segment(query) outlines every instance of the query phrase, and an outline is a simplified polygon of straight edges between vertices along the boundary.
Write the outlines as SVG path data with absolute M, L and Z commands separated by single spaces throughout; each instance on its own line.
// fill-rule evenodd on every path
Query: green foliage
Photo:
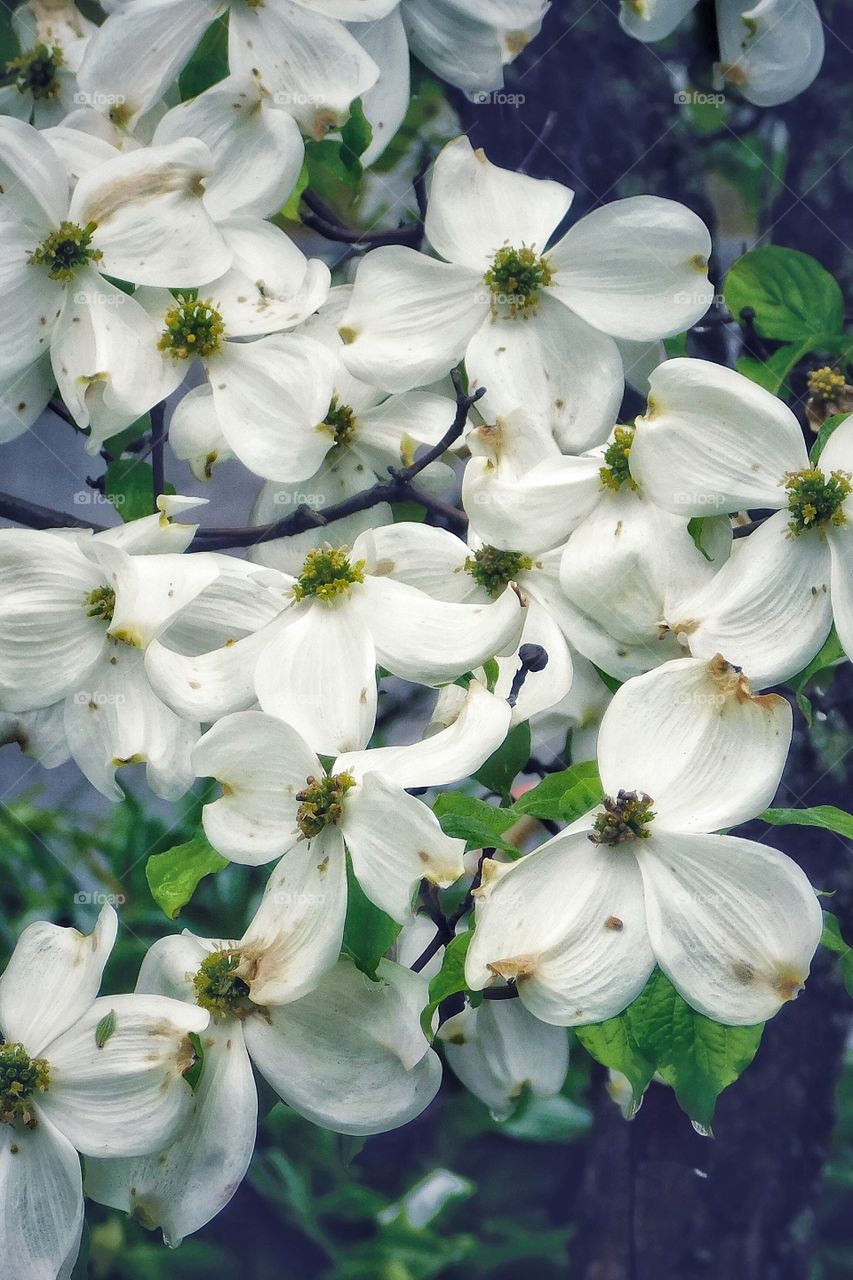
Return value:
M 635 1106 L 655 1072 L 674 1089 L 680 1105 L 693 1121 L 704 1128 L 710 1128 L 718 1095 L 735 1081 L 752 1061 L 760 1041 L 764 1025 L 731 1027 L 717 1023 L 692 1009 L 661 971 L 654 972 L 643 992 L 621 1015 L 602 1024 L 577 1029 L 578 1038 L 588 1051 L 605 1065 L 624 1073 L 632 1084 Z
M 819 651 L 803 670 L 787 682 L 794 693 L 799 708 L 810 728 L 812 724 L 812 709 L 810 700 L 806 696 L 804 690 L 817 676 L 823 674 L 821 684 L 825 686 L 832 677 L 836 664 L 846 656 L 834 627 Z
M 760 820 L 776 826 L 791 825 L 817 827 L 837 833 L 847 839 L 853 840 L 853 815 L 831 805 L 824 805 L 801 809 L 769 809 L 760 814 Z
M 228 76 L 228 29 L 226 21 L 218 20 L 211 23 L 202 37 L 192 56 L 179 77 L 179 90 L 182 102 L 196 96 Z
M 152 855 L 146 864 L 146 875 L 152 895 L 169 919 L 175 919 L 192 898 L 199 883 L 203 878 L 224 869 L 229 864 L 210 844 L 200 827 L 193 837 L 187 842 L 177 845 L 165 852 Z
M 713 558 L 706 549 L 704 542 L 706 531 L 706 517 L 693 517 L 688 521 L 687 530 L 695 546 L 706 561 L 711 562 Z
M 824 925 L 821 944 L 839 957 L 839 968 L 843 983 L 849 995 L 853 998 L 853 949 L 843 938 L 840 924 L 837 918 L 828 911 L 823 911 Z
M 379 962 L 394 943 L 400 932 L 401 926 L 372 903 L 366 896 L 353 872 L 351 861 L 347 857 L 347 910 L 343 943 L 343 951 L 351 957 L 358 968 L 372 980 L 376 980 L 376 970 Z
M 434 805 L 434 811 L 446 835 L 463 839 L 469 848 L 494 848 L 506 851 L 517 857 L 521 852 L 501 837 L 517 820 L 517 810 L 498 807 L 463 793 L 454 791 L 440 794 Z
M 833 415 L 823 422 L 809 454 L 811 463 L 816 466 L 829 439 L 837 428 L 850 415 L 841 413 Z
M 603 794 L 596 761 L 585 761 L 574 765 L 565 770 L 547 775 L 537 786 L 522 794 L 514 804 L 512 811 L 517 814 L 527 814 L 543 819 L 570 823 L 600 803 Z
M 113 460 L 108 466 L 104 482 L 106 495 L 125 522 L 144 517 L 156 510 L 153 493 L 153 470 L 150 464 L 133 458 Z M 176 491 L 174 485 L 168 483 L 163 486 L 164 493 L 173 495 Z
M 467 951 L 473 936 L 472 932 L 457 934 L 445 948 L 441 968 L 429 984 L 429 1002 L 423 1012 L 421 1021 L 426 1034 L 431 1035 L 433 1015 L 442 1001 L 448 997 L 467 990 L 464 974 Z
M 502 745 L 481 767 L 473 776 L 483 786 L 508 801 L 513 783 L 530 758 L 530 731 L 528 723 L 524 722 L 512 729 Z

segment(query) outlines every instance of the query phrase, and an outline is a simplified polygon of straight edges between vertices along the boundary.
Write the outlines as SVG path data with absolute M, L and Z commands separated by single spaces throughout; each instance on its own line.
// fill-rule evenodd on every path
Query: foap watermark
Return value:
M 326 504 L 327 498 L 326 494 L 300 491 L 278 491 L 274 496 L 273 501 L 275 505 L 297 508 L 302 506 L 306 506 L 316 509 Z
M 495 91 L 479 91 L 473 94 L 472 101 L 477 105 L 487 105 L 508 106 L 517 108 L 525 104 L 526 98 L 525 94 L 508 92 L 501 90 Z
M 80 290 L 73 293 L 73 302 L 78 305 L 99 306 L 119 306 L 128 301 L 129 296 L 118 290 L 111 293 L 87 290 Z
M 74 894 L 73 900 L 76 905 L 86 905 L 103 906 L 108 904 L 114 907 L 123 905 L 126 901 L 126 895 L 119 893 L 109 893 L 102 891 L 87 892 L 79 891 Z
M 96 91 L 92 93 L 77 90 L 74 94 L 74 104 L 89 106 L 99 109 L 106 107 L 124 106 L 127 100 L 124 94 L 110 94 Z
M 674 104 L 678 106 L 721 106 L 725 103 L 726 97 L 724 93 L 712 93 L 690 90 L 681 90 L 674 93 L 673 98 Z
M 109 706 L 120 706 L 125 704 L 127 700 L 124 694 L 105 691 L 78 691 L 73 696 L 73 702 L 79 705 L 87 705 L 93 709 Z
M 297 91 L 278 91 L 273 94 L 273 101 L 276 105 L 286 107 L 320 107 L 324 105 L 322 97 Z
M 72 500 L 75 505 L 110 505 L 118 509 L 126 500 L 126 495 L 120 493 L 112 494 L 101 493 L 96 490 L 86 490 L 76 491 Z

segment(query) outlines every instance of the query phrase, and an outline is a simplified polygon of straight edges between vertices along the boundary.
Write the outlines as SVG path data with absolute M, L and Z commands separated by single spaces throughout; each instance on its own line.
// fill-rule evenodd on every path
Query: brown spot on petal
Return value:
M 609 930 L 620 932 L 624 929 L 624 922 L 619 918 L 615 916 L 609 916 L 605 922 L 604 927 Z

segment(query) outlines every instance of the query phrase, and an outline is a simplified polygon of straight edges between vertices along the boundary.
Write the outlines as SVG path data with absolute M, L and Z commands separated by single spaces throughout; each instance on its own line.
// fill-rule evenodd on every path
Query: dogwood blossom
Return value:
M 753 697 L 742 674 L 719 656 L 709 661 L 683 658 L 629 681 L 618 691 L 604 715 L 598 741 L 598 763 L 605 794 L 605 804 L 512 865 L 487 859 L 476 898 L 476 929 L 466 957 L 466 982 L 476 991 L 505 979 L 514 983 L 526 1007 L 544 1021 L 563 1026 L 599 1022 L 617 1014 L 640 993 L 657 963 L 688 1003 L 706 1016 L 731 1025 L 750 1025 L 767 1019 L 801 990 L 822 931 L 822 910 L 804 872 L 787 856 L 754 841 L 712 833 L 752 818 L 769 803 L 778 784 L 790 741 L 792 717 L 788 703 L 776 694 Z
M 203 1033 L 209 1021 L 208 1011 L 156 994 L 97 997 L 103 970 L 115 940 L 118 919 L 112 906 L 106 904 L 91 935 L 39 921 L 24 929 L 0 982 L 0 1125 L 0 1190 L 4 1199 L 0 1233 L 5 1268 L 12 1274 L 40 1280 L 68 1280 L 77 1258 L 83 1222 L 83 1199 L 78 1151 L 89 1157 L 144 1155 L 169 1143 L 195 1108 L 193 1093 L 182 1074 L 194 1061 L 189 1033 Z

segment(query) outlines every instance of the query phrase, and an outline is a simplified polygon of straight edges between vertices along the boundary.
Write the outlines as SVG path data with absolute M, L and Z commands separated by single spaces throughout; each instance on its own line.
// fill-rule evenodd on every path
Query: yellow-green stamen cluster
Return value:
M 500 594 L 510 582 L 516 580 L 521 572 L 532 569 L 532 558 L 520 552 L 503 550 L 487 545 L 474 552 L 473 556 L 466 559 L 465 568 L 477 584 L 493 596 Z
M 50 233 L 40 246 L 34 250 L 29 259 L 30 263 L 47 267 L 50 278 L 66 283 L 72 280 L 75 272 L 91 261 L 99 261 L 103 256 L 100 250 L 91 248 L 92 237 L 97 227 L 96 222 L 90 222 L 84 227 L 64 220 L 57 230 Z
M 364 560 L 353 563 L 349 560 L 347 548 L 325 548 L 312 550 L 307 556 L 301 573 L 294 587 L 294 596 L 297 601 L 312 597 L 330 602 L 349 590 L 352 584 L 364 582 Z
M 552 268 L 544 256 L 540 256 L 531 248 L 523 245 L 521 249 L 505 246 L 497 251 L 491 266 L 484 275 L 484 281 L 493 294 L 492 311 L 496 314 L 500 306 L 508 307 L 510 316 L 528 313 L 538 305 L 540 289 L 550 284 L 553 278 Z
M 648 838 L 650 833 L 648 827 L 655 816 L 652 798 L 643 792 L 619 790 L 615 798 L 603 797 L 604 812 L 596 817 L 589 838 L 593 843 L 614 846 L 631 840 Z
M 5 1123 L 20 1120 L 30 1127 L 34 1126 L 36 1121 L 31 1102 L 33 1094 L 46 1091 L 49 1084 L 49 1064 L 43 1058 L 30 1058 L 23 1045 L 19 1043 L 5 1042 L 0 1045 L 0 1122 Z
M 297 812 L 297 821 L 302 837 L 309 839 L 316 837 L 329 825 L 337 825 L 342 818 L 344 796 L 355 784 L 355 778 L 349 773 L 344 773 L 318 778 L 308 777 L 306 787 L 297 793 L 296 798 L 300 803 Z
M 85 599 L 87 616 L 100 619 L 108 623 L 112 623 L 115 606 L 115 593 L 113 589 L 105 585 L 94 589 Z
M 844 375 L 828 366 L 809 372 L 808 379 L 808 388 L 813 397 L 827 401 L 844 391 L 846 384 Z
M 828 477 L 818 468 L 810 468 L 797 472 L 786 473 L 784 484 L 788 494 L 788 508 L 791 514 L 788 528 L 794 537 L 806 531 L 830 524 L 838 527 L 846 522 L 842 504 L 851 492 L 851 473 L 835 469 Z
M 205 958 L 193 979 L 197 1004 L 208 1011 L 216 1022 L 230 1015 L 240 1016 L 248 1010 L 249 986 L 236 972 L 241 962 L 240 952 L 223 950 L 213 952 Z
M 629 458 L 634 436 L 634 428 L 617 426 L 614 431 L 614 438 L 607 447 L 604 454 L 604 465 L 600 468 L 599 475 L 603 486 L 617 492 L 626 484 L 634 491 L 637 487 L 629 468 Z
M 334 438 L 336 445 L 343 446 L 350 445 L 355 437 L 356 425 L 356 419 L 353 409 L 349 406 L 341 403 L 337 396 L 333 396 L 329 410 L 322 425 L 330 431 Z
M 8 61 L 6 65 L 6 74 L 15 76 L 15 86 L 21 94 L 30 92 L 35 99 L 50 99 L 58 96 L 60 89 L 57 73 L 64 60 L 62 50 L 57 45 L 50 48 L 40 42 L 35 48 L 15 59 Z
M 177 305 L 166 314 L 164 331 L 158 343 L 159 349 L 170 354 L 174 360 L 187 359 L 194 355 L 208 357 L 216 353 L 221 345 L 225 329 L 221 314 L 208 302 L 201 302 L 195 296 L 178 294 L 176 299 Z

